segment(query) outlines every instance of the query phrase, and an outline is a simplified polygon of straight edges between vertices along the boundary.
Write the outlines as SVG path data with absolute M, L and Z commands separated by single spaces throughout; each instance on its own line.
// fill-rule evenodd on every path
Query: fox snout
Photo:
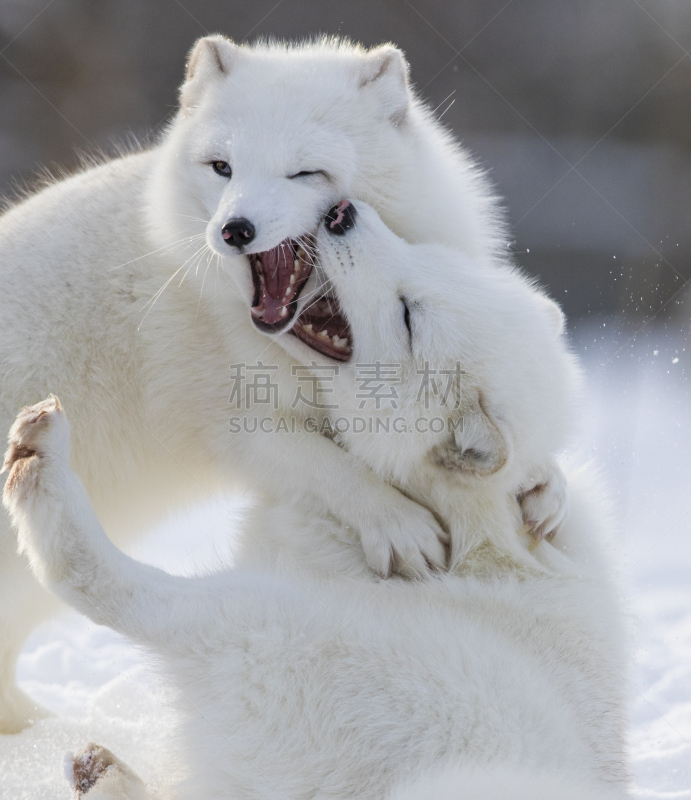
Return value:
M 343 235 L 355 226 L 355 222 L 357 215 L 356 207 L 348 200 L 343 200 L 331 208 L 326 215 L 324 221 L 327 232 L 336 235 Z
M 234 218 L 227 221 L 222 228 L 222 237 L 227 244 L 241 250 L 245 245 L 249 245 L 255 237 L 256 232 L 253 223 L 243 217 L 241 218 Z

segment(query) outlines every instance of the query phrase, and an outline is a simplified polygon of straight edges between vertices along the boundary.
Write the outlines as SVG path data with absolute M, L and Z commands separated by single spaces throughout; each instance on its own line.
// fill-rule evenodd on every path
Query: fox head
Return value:
M 184 241 L 205 244 L 246 301 L 253 307 L 255 325 L 269 334 L 285 329 L 319 289 L 319 272 L 306 266 L 316 228 L 326 211 L 345 196 L 365 201 L 375 208 L 389 228 L 408 241 L 436 241 L 461 246 L 471 255 L 485 256 L 497 229 L 493 202 L 476 170 L 415 96 L 410 86 L 408 65 L 401 51 L 389 44 L 369 50 L 333 39 L 294 45 L 238 45 L 219 35 L 200 39 L 190 53 L 185 80 L 180 89 L 180 108 L 159 149 L 149 197 L 150 219 L 159 246 Z
M 180 90 L 180 110 L 169 131 L 157 174 L 157 205 L 162 217 L 158 224 L 180 238 L 198 234 L 202 225 L 207 245 L 219 256 L 247 300 L 257 291 L 243 257 L 297 246 L 297 242 L 308 241 L 326 210 L 343 196 L 366 196 L 381 203 L 392 183 L 391 175 L 407 148 L 406 119 L 411 97 L 408 85 L 408 68 L 402 53 L 389 44 L 368 52 L 359 48 L 321 44 L 290 47 L 240 46 L 221 36 L 209 36 L 197 42 L 189 57 L 185 81 Z

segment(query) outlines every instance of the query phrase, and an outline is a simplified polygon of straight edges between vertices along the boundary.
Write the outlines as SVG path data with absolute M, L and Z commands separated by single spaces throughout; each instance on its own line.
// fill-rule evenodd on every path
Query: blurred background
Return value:
M 614 552 L 617 573 L 630 609 L 635 668 L 629 679 L 632 722 L 630 740 L 637 796 L 691 800 L 691 387 L 690 300 L 686 282 L 691 276 L 691 4 L 689 0 L 278 0 L 0 0 L 0 194 L 9 195 L 44 166 L 69 168 L 78 163 L 78 150 L 106 149 L 132 136 L 147 141 L 174 111 L 186 53 L 199 35 L 220 31 L 241 42 L 269 36 L 292 39 L 320 33 L 338 34 L 372 46 L 390 40 L 406 51 L 416 89 L 489 172 L 507 206 L 516 261 L 542 282 L 569 313 L 572 346 L 584 361 L 588 383 L 577 452 L 601 466 L 620 526 Z M 38 632 L 28 643 L 19 670 L 25 689 L 60 711 L 80 696 L 98 718 L 96 696 L 124 676 L 121 647 L 110 662 L 106 645 L 83 639 L 83 621 L 72 620 Z M 197 526 L 196 564 L 233 522 L 205 508 L 157 533 L 146 556 L 155 561 L 165 549 L 175 565 L 192 551 L 187 528 Z M 0 749 L 0 769 L 17 780 L 14 796 L 22 796 L 28 773 L 54 768 L 35 754 L 36 737 L 54 729 L 38 728 L 13 739 L 12 751 Z M 57 797 L 53 773 L 46 772 L 45 797 Z
M 545 282 L 571 315 L 621 311 L 639 318 L 674 311 L 682 282 L 691 275 L 691 226 L 686 223 L 691 190 L 691 61 L 686 50 L 691 44 L 691 4 L 686 0 L 419 0 L 351 0 L 347 3 L 324 0 L 108 0 L 0 0 L 0 192 L 10 190 L 14 181 L 30 178 L 39 165 L 74 165 L 76 148 L 108 147 L 132 134 L 144 139 L 173 112 L 186 53 L 197 36 L 221 30 L 241 42 L 264 36 L 295 38 L 312 33 L 339 34 L 370 45 L 393 40 L 408 54 L 415 86 L 442 119 L 489 170 L 510 211 L 518 262 Z

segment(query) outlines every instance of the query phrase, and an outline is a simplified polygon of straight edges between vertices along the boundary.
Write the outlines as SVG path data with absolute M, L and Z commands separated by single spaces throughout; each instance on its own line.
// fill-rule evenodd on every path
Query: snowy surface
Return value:
M 631 341 L 632 330 L 618 331 L 614 320 L 579 326 L 573 337 L 575 350 L 583 357 L 588 377 L 588 398 L 583 410 L 582 450 L 603 466 L 621 518 L 616 557 L 620 582 L 630 610 L 634 660 L 630 681 L 630 745 L 636 797 L 691 799 L 691 457 L 691 333 L 678 327 L 646 329 Z M 70 791 L 62 776 L 62 755 L 92 739 L 111 748 L 147 780 L 161 781 L 155 770 L 166 748 L 164 732 L 171 726 L 165 684 L 153 666 L 124 639 L 67 611 L 35 632 L 27 643 L 18 666 L 22 688 L 59 716 L 42 721 L 20 735 L 0 738 L 0 797 L 4 800 L 67 800 Z M 178 573 L 190 573 L 226 557 L 237 520 L 238 501 L 222 498 L 160 527 L 132 554 Z

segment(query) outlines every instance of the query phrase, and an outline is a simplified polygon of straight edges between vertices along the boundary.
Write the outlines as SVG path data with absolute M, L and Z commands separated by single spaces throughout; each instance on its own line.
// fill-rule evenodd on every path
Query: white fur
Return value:
M 459 769 L 450 769 L 441 774 L 435 773 L 394 794 L 394 800 L 484 800 L 622 800 L 622 793 L 616 789 L 599 786 L 580 776 L 566 776 L 558 771 L 546 772 L 536 775 L 535 771 L 516 764 L 488 767 L 478 765 Z
M 319 231 L 320 257 L 348 317 L 356 321 L 354 346 L 381 360 L 396 357 L 404 367 L 398 412 L 409 421 L 420 417 L 415 367 L 420 360 L 443 365 L 461 358 L 468 375 L 459 392 L 474 441 L 498 443 L 489 426 L 497 420 L 510 452 L 506 464 L 490 476 L 468 473 L 465 459 L 435 458 L 440 446 L 463 451 L 464 441 L 430 432 L 343 438 L 343 444 L 403 490 L 424 501 L 444 523 L 452 538 L 454 572 L 422 581 L 378 580 L 367 568 L 359 542 L 346 525 L 325 512 L 308 514 L 298 505 L 260 506 L 250 526 L 269 548 L 246 550 L 243 561 L 256 567 L 195 578 L 175 577 L 127 558 L 107 540 L 80 481 L 66 463 L 69 426 L 54 398 L 22 413 L 13 427 L 7 465 L 11 469 L 4 498 L 36 575 L 66 601 L 99 623 L 109 625 L 153 652 L 181 696 L 181 751 L 171 759 L 182 769 L 176 798 L 311 797 L 409 797 L 500 798 L 509 778 L 509 797 L 611 799 L 623 795 L 626 779 L 623 731 L 623 664 L 619 615 L 600 552 L 607 525 L 595 491 L 583 473 L 570 476 L 571 513 L 551 541 L 521 540 L 515 488 L 527 468 L 548 469 L 550 452 L 561 445 L 575 376 L 549 304 L 516 274 L 498 269 L 479 278 L 463 270 L 458 253 L 389 240 L 384 252 L 371 249 L 391 236 L 373 211 L 360 204 L 359 225 L 338 241 Z M 401 286 L 419 306 L 413 314 L 412 347 L 398 307 Z M 491 305 L 478 337 L 468 316 L 481 297 Z M 338 375 L 344 403 L 348 400 L 355 364 Z M 131 800 L 140 787 L 122 777 L 120 800 Z M 447 280 L 456 266 L 466 283 L 452 291 Z M 460 411 L 437 403 L 433 413 L 450 419 Z M 544 406 L 533 409 L 533 402 L 554 383 Z M 366 315 L 368 301 L 376 305 L 380 313 Z
M 568 502 L 565 480 L 554 458 L 568 443 L 580 375 L 577 364 L 565 345 L 561 310 L 515 269 L 490 263 L 481 272 L 467 255 L 438 244 L 410 244 L 390 231 L 371 206 L 356 201 L 357 223 L 346 235 L 332 235 L 322 223 L 316 238 L 321 266 L 350 322 L 353 333 L 352 361 L 341 365 L 326 400 L 339 406 L 329 413 L 334 427 L 339 419 L 347 424 L 335 439 L 381 477 L 442 517 L 451 536 L 451 569 L 461 568 L 464 557 L 479 544 L 488 541 L 518 561 L 552 558 L 552 548 L 533 549 L 534 538 L 519 539 L 515 534 L 522 516 L 553 532 L 565 518 Z M 244 556 L 252 566 L 274 562 L 285 548 L 285 557 L 310 563 L 309 548 L 298 533 L 281 548 L 275 540 L 267 549 L 266 532 L 246 538 Z M 394 404 L 362 402 L 361 369 L 376 362 L 397 367 Z M 300 361 L 320 367 L 330 362 L 294 337 L 283 337 L 282 345 Z M 378 560 L 375 541 L 368 548 L 370 564 L 385 572 L 389 549 L 405 545 L 402 537 L 395 543 L 380 537 Z M 421 397 L 422 372 L 432 371 L 437 391 Z M 422 557 L 413 541 L 403 559 L 410 564 Z M 405 327 L 403 297 L 409 309 L 412 338 Z M 357 418 L 368 433 L 358 433 L 347 423 Z M 448 376 L 458 369 L 461 375 L 450 392 Z M 456 423 L 434 431 L 440 420 Z M 265 526 L 269 532 L 275 528 L 283 538 L 282 525 Z M 310 567 L 315 568 L 318 557 L 315 547 Z
M 20 482 L 5 495 L 20 533 L 20 543 L 38 575 L 65 600 L 100 624 L 109 625 L 153 652 L 181 696 L 181 750 L 170 759 L 183 775 L 176 798 L 335 796 L 384 797 L 398 785 L 455 762 L 501 774 L 520 765 L 528 774 L 526 786 L 537 787 L 552 773 L 564 797 L 575 778 L 598 788 L 584 798 L 624 787 L 622 688 L 618 620 L 609 589 L 597 564 L 598 540 L 603 532 L 598 511 L 591 513 L 592 491 L 588 484 L 571 483 L 573 512 L 552 543 L 541 542 L 572 569 L 558 576 L 537 570 L 517 570 L 488 550 L 468 559 L 464 577 L 447 576 L 417 584 L 397 579 L 381 582 L 349 576 L 328 579 L 310 578 L 306 569 L 295 578 L 239 571 L 192 579 L 177 578 L 124 557 L 104 536 L 82 486 L 61 455 L 53 459 L 41 455 L 32 457 Z M 326 520 L 314 520 L 310 535 L 337 542 L 342 532 Z M 292 526 L 305 533 L 305 519 L 282 510 L 281 519 L 289 538 Z M 468 791 L 457 796 L 480 800 L 488 795 Z M 40 454 L 44 443 L 33 442 Z
M 294 360 L 276 343 L 254 330 L 247 306 L 251 282 L 245 258 L 231 257 L 220 236 L 220 225 L 232 214 L 250 215 L 258 229 L 257 246 L 273 247 L 287 235 L 300 235 L 314 228 L 329 205 L 347 195 L 372 203 L 392 230 L 411 241 L 437 241 L 460 249 L 479 272 L 498 260 L 506 245 L 495 203 L 482 176 L 409 90 L 403 55 L 390 45 L 370 51 L 328 41 L 302 46 L 236 46 L 218 36 L 200 41 L 192 53 L 181 95 L 181 109 L 157 147 L 105 163 L 50 186 L 8 210 L 0 221 L 0 429 L 8 427 L 21 405 L 57 391 L 70 410 L 75 445 L 73 463 L 112 539 L 122 545 L 159 517 L 220 489 L 240 488 L 281 502 L 299 498 L 318 514 L 325 508 L 360 534 L 372 566 L 382 567 L 382 542 L 397 543 L 403 571 L 419 574 L 421 554 L 435 564 L 442 558 L 439 526 L 429 512 L 386 485 L 384 481 L 322 436 L 248 435 L 228 432 L 230 364 L 276 364 L 284 403 L 295 397 Z M 5 518 L 0 530 L 0 732 L 18 731 L 41 712 L 14 684 L 14 663 L 26 634 L 55 607 L 55 600 L 34 582 L 18 556 Z M 230 182 L 215 174 L 207 162 L 213 158 L 230 160 L 235 174 Z M 285 176 L 304 169 L 324 169 L 331 176 L 290 180 Z M 301 297 L 301 308 L 318 290 L 315 276 Z M 301 416 L 289 407 L 279 410 L 285 416 Z

